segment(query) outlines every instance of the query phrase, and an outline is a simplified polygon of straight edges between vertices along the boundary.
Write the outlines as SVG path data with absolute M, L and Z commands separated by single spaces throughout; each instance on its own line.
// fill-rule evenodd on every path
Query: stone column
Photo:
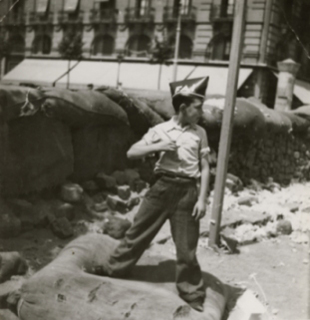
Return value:
M 298 72 L 300 66 L 301 65 L 290 59 L 288 59 L 277 63 L 279 71 L 278 80 L 277 91 L 276 95 L 275 108 L 273 109 L 280 111 L 287 111 L 291 109 L 292 102 L 293 96 L 293 91 L 297 72 Z

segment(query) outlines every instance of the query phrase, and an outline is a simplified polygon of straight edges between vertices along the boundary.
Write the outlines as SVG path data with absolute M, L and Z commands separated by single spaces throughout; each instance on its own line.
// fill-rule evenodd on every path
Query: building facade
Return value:
M 161 41 L 165 40 L 172 48 L 175 42 L 178 13 L 181 13 L 181 31 L 179 53 L 179 63 L 187 63 L 211 65 L 228 65 L 231 44 L 234 13 L 239 0 L 1 0 L 0 5 L 1 18 L 0 27 L 0 56 L 6 58 L 4 67 L 6 72 L 10 70 L 25 58 L 60 58 L 59 45 L 63 38 L 78 35 L 82 36 L 83 48 L 83 59 L 94 60 L 126 60 L 149 61 L 155 40 Z M 275 98 L 269 89 L 276 85 L 276 79 L 269 74 L 277 69 L 277 62 L 289 58 L 301 64 L 297 77 L 310 83 L 310 37 L 307 32 L 310 25 L 310 2 L 306 0 L 247 0 L 246 17 L 241 65 L 253 67 L 255 71 L 242 89 L 243 96 L 254 96 L 271 106 Z

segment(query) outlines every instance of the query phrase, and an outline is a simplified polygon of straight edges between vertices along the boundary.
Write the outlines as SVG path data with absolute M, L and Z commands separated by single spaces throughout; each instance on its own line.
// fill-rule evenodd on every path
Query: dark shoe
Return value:
M 192 301 L 189 301 L 188 304 L 194 309 L 199 312 L 203 312 L 204 310 L 204 305 L 203 307 L 204 302 L 204 298 L 198 298 Z

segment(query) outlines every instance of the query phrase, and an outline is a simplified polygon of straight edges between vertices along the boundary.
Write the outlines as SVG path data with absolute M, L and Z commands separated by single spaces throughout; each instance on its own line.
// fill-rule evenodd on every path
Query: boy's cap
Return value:
M 173 97 L 179 94 L 182 95 L 187 96 L 191 95 L 192 96 L 196 96 L 200 98 L 205 98 L 206 91 L 208 83 L 209 77 L 201 77 L 203 78 L 188 79 L 180 81 L 170 83 L 170 88 L 172 97 Z

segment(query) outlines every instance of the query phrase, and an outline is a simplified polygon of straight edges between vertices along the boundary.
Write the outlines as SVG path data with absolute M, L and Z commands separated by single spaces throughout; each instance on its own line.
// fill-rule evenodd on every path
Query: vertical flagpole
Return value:
M 176 32 L 175 47 L 174 57 L 173 74 L 173 82 L 175 82 L 177 77 L 177 65 L 179 53 L 180 36 L 181 30 L 181 5 L 178 9 L 178 15 Z
M 233 29 L 232 44 L 230 55 L 229 68 L 227 83 L 225 104 L 221 130 L 220 143 L 218 156 L 214 196 L 210 225 L 209 246 L 218 245 L 219 243 L 219 233 L 220 227 L 226 177 L 227 172 L 231 140 L 233 119 L 236 97 L 238 79 L 243 40 L 243 31 L 245 16 L 246 0 L 237 0 L 235 14 Z

